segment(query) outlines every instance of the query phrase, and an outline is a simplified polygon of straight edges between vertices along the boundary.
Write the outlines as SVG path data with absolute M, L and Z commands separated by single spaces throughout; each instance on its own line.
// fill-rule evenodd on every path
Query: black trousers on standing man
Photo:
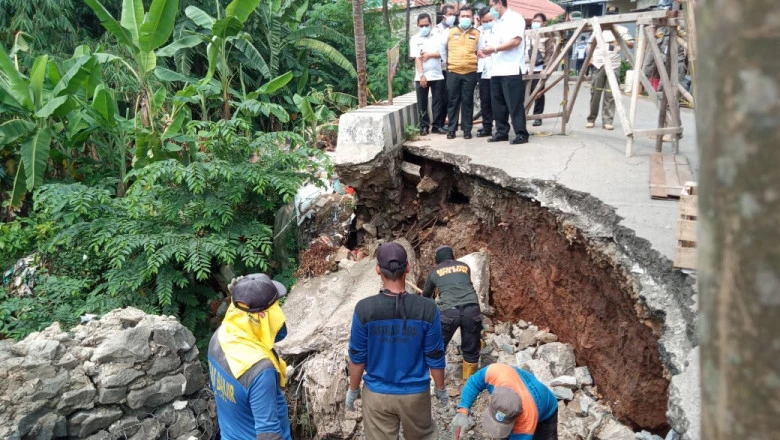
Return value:
M 543 94 L 534 102 L 533 115 L 543 114 L 545 105 L 545 94 Z M 540 80 L 535 78 L 531 83 L 531 94 L 536 89 L 537 85 Z M 546 85 L 542 84 L 542 89 L 544 89 Z
M 508 138 L 509 128 L 509 121 L 510 119 L 517 138 L 528 139 L 529 134 L 526 128 L 526 116 L 524 106 L 525 83 L 520 75 L 510 75 L 508 76 L 495 76 L 491 77 L 491 94 L 494 120 L 496 125 L 496 132 L 494 136 L 498 138 Z
M 464 361 L 471 363 L 479 363 L 482 325 L 483 318 L 478 304 L 468 304 L 440 312 L 440 316 L 442 327 L 442 334 L 445 350 L 452 338 L 456 330 L 460 328 L 461 332 L 461 347 Z
M 432 125 L 433 129 L 443 128 L 443 123 L 445 112 L 445 101 L 442 100 L 442 89 L 446 89 L 445 80 L 427 81 L 428 87 L 423 88 L 418 80 L 416 83 L 416 91 L 418 111 L 420 118 L 420 129 L 428 129 Z M 428 113 L 428 101 L 429 91 L 432 99 L 431 106 L 432 116 Z
M 478 73 L 476 72 L 465 74 L 459 74 L 448 71 L 447 78 L 447 89 L 449 98 L 448 107 L 448 132 L 455 133 L 458 127 L 459 113 L 462 113 L 463 119 L 461 122 L 461 127 L 464 133 L 470 133 L 472 129 L 473 123 L 474 89 L 475 90 L 478 77 Z
M 493 116 L 491 92 L 491 82 L 490 78 L 479 78 L 479 92 L 482 120 L 483 132 L 489 135 L 492 133 L 493 123 Z
M 447 116 L 447 108 L 449 100 L 448 101 L 447 80 L 448 72 L 445 70 L 442 71 L 444 79 L 442 81 L 443 87 L 440 88 L 439 94 L 439 98 L 442 106 L 442 110 L 438 119 L 433 119 L 433 127 L 441 127 L 446 129 L 445 120 Z

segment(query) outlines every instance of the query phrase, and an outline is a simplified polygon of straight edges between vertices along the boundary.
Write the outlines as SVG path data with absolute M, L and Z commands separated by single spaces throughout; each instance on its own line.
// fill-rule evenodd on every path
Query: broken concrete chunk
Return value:
M 578 417 L 587 417 L 589 414 L 590 406 L 594 404 L 594 400 L 589 396 L 581 392 L 577 392 L 570 406 Z
M 609 418 L 606 422 L 604 422 L 596 432 L 595 438 L 598 440 L 635 440 L 634 434 L 632 430 L 613 419 Z
M 574 375 L 574 370 L 576 366 L 574 351 L 571 345 L 558 342 L 554 342 L 541 346 L 537 351 L 536 358 L 548 363 L 551 371 L 554 376 Z
M 533 359 L 532 358 L 532 357 L 528 352 L 524 351 L 520 351 L 515 354 L 516 363 L 518 367 L 522 367 L 525 363 Z
M 587 366 L 582 366 L 584 367 L 579 367 L 575 368 L 575 375 L 578 386 L 582 387 L 583 386 L 593 385 L 593 380 L 591 375 Z
M 574 390 L 578 389 L 577 381 L 574 376 L 559 376 L 551 381 L 550 386 L 553 387 L 562 387 Z
M 530 330 L 526 329 L 516 336 L 516 344 L 517 348 L 521 350 L 527 348 L 536 344 L 535 332 Z
M 115 421 L 121 418 L 123 414 L 121 409 L 114 407 L 101 407 L 92 410 L 79 412 L 70 418 L 68 424 L 68 435 L 78 437 L 84 437 L 109 426 Z
M 543 331 L 537 331 L 534 336 L 535 341 L 540 344 L 548 344 L 554 342 L 558 340 L 557 336 L 549 332 Z
M 424 176 L 421 180 L 417 185 L 417 189 L 418 193 L 430 193 L 434 191 L 439 187 L 439 183 L 433 179 L 429 176 Z
M 548 363 L 544 361 L 536 359 L 532 359 L 520 367 L 524 370 L 530 372 L 540 381 L 546 385 L 552 381 L 553 377 Z
M 638 440 L 665 440 L 661 437 L 653 434 L 647 431 L 643 430 L 643 431 L 636 433 L 635 434 L 635 439 Z
M 557 399 L 562 400 L 571 401 L 574 397 L 573 393 L 571 389 L 557 386 L 550 388 Z
M 114 334 L 109 338 L 103 341 L 95 350 L 91 359 L 94 362 L 102 363 L 115 362 L 124 362 L 128 363 L 141 362 L 149 358 L 151 351 L 149 346 L 149 342 L 152 331 L 148 326 L 136 326 L 138 327 L 129 328 Z
M 490 258 L 488 252 L 475 252 L 459 258 L 458 261 L 465 263 L 469 266 L 471 273 L 471 280 L 476 292 L 482 314 L 486 316 L 493 316 L 495 312 L 494 308 L 490 304 Z M 508 323 L 506 329 L 502 328 L 508 335 L 511 327 Z

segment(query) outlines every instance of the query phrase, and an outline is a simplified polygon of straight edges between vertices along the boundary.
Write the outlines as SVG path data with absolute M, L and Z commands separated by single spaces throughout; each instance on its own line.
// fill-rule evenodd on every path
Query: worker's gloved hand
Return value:
M 459 427 L 463 431 L 467 430 L 471 426 L 472 422 L 469 416 L 461 411 L 463 409 L 459 409 L 451 423 L 452 428 L 455 432 Z
M 434 391 L 436 398 L 440 401 L 440 405 L 442 406 L 446 406 L 449 402 L 449 396 L 445 385 L 445 388 L 441 389 L 434 387 Z
M 358 388 L 359 389 L 355 390 L 348 389 L 346 396 L 346 405 L 347 409 L 351 411 L 355 411 L 355 402 L 360 396 L 360 389 Z

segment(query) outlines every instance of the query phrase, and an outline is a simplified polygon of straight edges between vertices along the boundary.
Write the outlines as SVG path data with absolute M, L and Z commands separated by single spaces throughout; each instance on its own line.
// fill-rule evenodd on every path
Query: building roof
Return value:
M 526 20 L 530 21 L 536 13 L 544 13 L 548 20 L 556 17 L 564 13 L 565 11 L 562 7 L 548 0 L 508 0 L 508 7 L 513 10 L 523 15 Z

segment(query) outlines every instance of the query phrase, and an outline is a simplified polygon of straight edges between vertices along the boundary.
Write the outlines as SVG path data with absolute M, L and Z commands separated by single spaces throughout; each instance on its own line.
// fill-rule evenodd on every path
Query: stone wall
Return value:
M 0 341 L 0 439 L 49 439 L 56 438 L 95 439 L 210 439 L 215 437 L 216 413 L 212 396 L 206 387 L 206 376 L 198 359 L 199 354 L 193 334 L 172 317 L 148 315 L 137 309 L 127 308 L 112 311 L 99 320 L 92 320 L 65 333 L 57 322 L 41 332 L 32 334 L 20 342 Z

